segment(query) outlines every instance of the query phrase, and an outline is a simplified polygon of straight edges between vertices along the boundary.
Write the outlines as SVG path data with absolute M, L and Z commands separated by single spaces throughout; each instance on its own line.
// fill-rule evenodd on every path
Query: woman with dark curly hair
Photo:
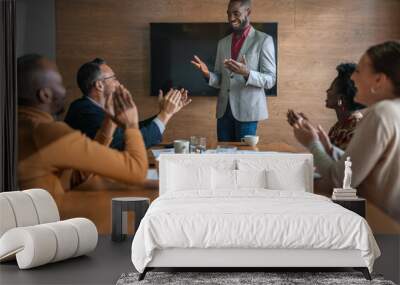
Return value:
M 318 189 L 320 193 L 331 194 L 333 187 L 341 187 L 344 174 L 344 163 L 349 156 L 353 162 L 352 187 L 357 188 L 360 195 L 385 212 L 397 221 L 397 228 L 400 233 L 400 41 L 389 41 L 369 48 L 361 58 L 352 77 L 357 89 L 355 100 L 367 106 L 362 120 L 358 125 L 353 137 L 345 152 L 339 154 L 340 159 L 336 161 L 328 154 L 321 142 L 318 129 L 311 124 L 308 120 L 300 119 L 295 122 L 293 126 L 294 134 L 297 140 L 311 151 L 314 157 L 315 166 L 322 176 Z
M 337 147 L 342 150 L 345 150 L 353 135 L 358 122 L 362 119 L 362 113 L 357 111 L 366 107 L 354 101 L 356 90 L 354 83 L 351 79 L 351 77 L 356 68 L 356 63 L 342 63 L 336 67 L 338 74 L 336 78 L 332 82 L 330 86 L 326 91 L 326 107 L 335 111 L 338 121 L 333 125 L 329 131 L 329 134 L 326 134 L 322 127 L 318 126 L 319 133 L 321 137 L 321 140 L 326 150 L 332 157 L 335 153 L 333 148 Z M 309 120 L 304 113 L 298 113 L 292 110 L 289 110 L 287 115 L 289 124 L 292 125 L 300 118 Z
M 362 119 L 362 114 L 358 110 L 365 108 L 364 106 L 354 101 L 356 90 L 354 83 L 351 79 L 351 77 L 356 68 L 356 64 L 352 63 L 343 63 L 336 67 L 338 74 L 327 91 L 326 107 L 335 110 L 338 121 L 331 128 L 328 135 L 330 142 L 341 149 L 345 150 L 352 137 L 357 124 Z

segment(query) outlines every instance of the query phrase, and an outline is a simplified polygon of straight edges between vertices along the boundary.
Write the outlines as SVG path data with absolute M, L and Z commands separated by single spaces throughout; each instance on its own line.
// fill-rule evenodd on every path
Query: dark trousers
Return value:
M 218 141 L 231 141 L 238 142 L 246 135 L 256 135 L 257 126 L 258 122 L 256 121 L 245 122 L 241 122 L 237 120 L 233 117 L 229 102 L 228 102 L 226 110 L 223 116 L 217 120 L 217 131 Z

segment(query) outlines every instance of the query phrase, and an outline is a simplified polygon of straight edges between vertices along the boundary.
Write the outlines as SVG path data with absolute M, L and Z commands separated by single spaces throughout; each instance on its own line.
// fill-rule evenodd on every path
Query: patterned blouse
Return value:
M 340 148 L 340 149 L 345 150 L 347 147 L 353 135 L 356 128 L 357 124 L 362 118 L 363 116 L 361 112 L 357 111 L 355 111 L 352 115 L 348 117 L 346 121 L 342 122 L 338 121 L 330 130 L 328 135 L 332 144 Z

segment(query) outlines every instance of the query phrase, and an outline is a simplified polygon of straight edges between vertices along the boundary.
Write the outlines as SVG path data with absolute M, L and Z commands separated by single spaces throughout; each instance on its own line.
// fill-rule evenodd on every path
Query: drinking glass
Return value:
M 198 144 L 198 137 L 196 136 L 191 136 L 190 139 L 190 153 L 194 153 L 196 152 L 196 148 Z
M 199 153 L 204 153 L 206 150 L 206 137 L 198 137 L 198 143 L 196 148 L 196 152 Z

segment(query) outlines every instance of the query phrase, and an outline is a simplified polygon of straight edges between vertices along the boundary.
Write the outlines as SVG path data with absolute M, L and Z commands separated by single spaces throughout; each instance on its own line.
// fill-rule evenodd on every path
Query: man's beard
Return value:
M 245 17 L 245 18 L 240 24 L 237 28 L 233 28 L 231 24 L 231 29 L 233 33 L 237 34 L 241 34 L 247 26 L 249 22 L 248 17 Z

